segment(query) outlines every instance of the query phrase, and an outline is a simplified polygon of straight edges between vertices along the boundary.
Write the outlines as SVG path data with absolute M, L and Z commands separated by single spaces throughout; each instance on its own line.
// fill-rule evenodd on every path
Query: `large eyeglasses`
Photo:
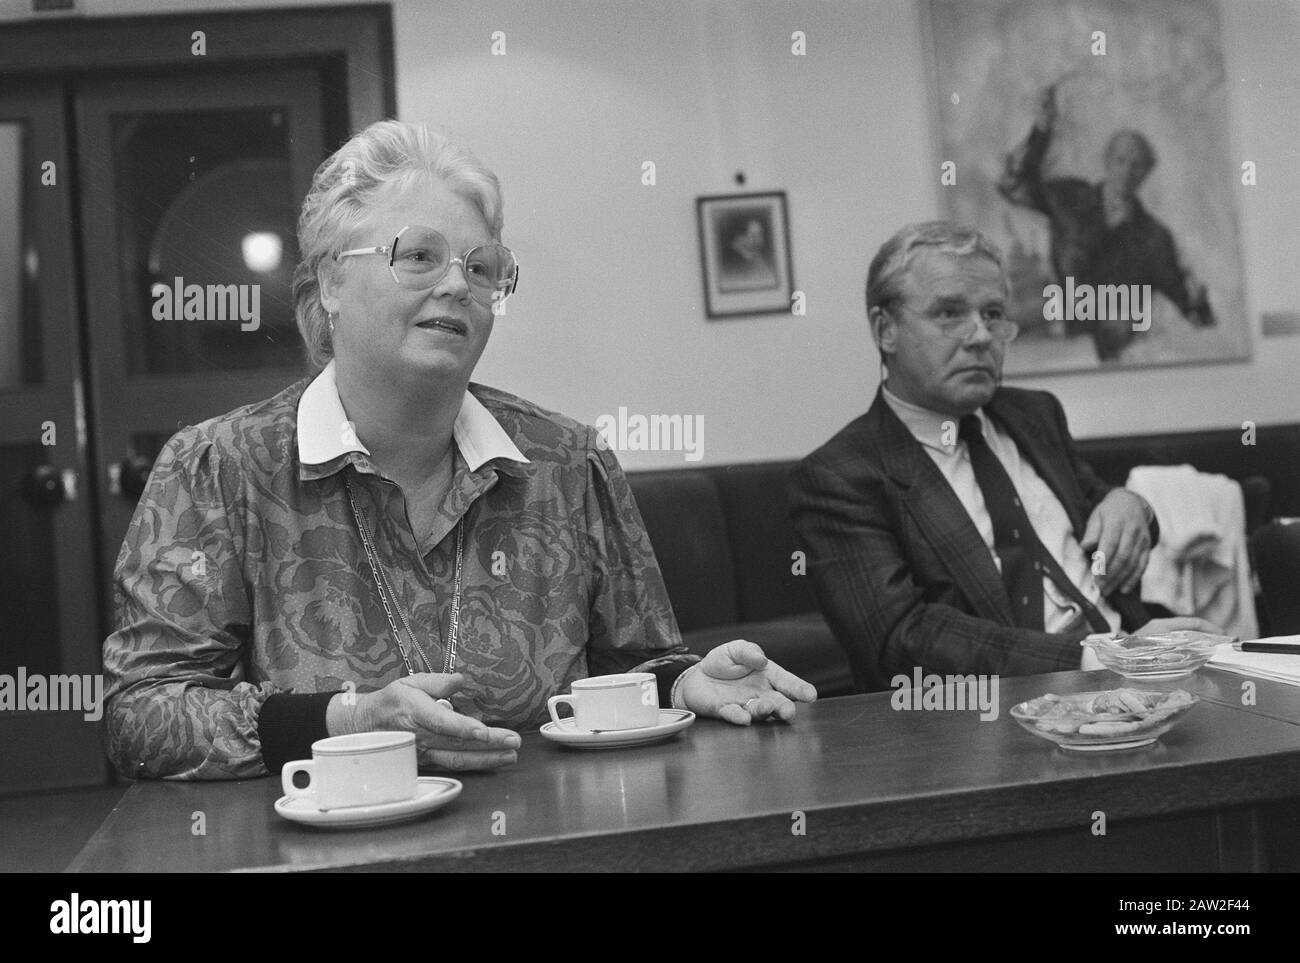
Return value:
M 966 342 L 977 333 L 981 320 L 992 339 L 1002 343 L 1009 343 L 1017 337 L 1020 327 L 1017 323 L 1004 318 L 987 318 L 981 313 L 978 320 L 970 310 L 958 311 L 954 309 L 944 308 L 936 315 L 920 314 L 937 327 L 943 336 L 961 342 Z
M 400 230 L 390 244 L 342 251 L 336 258 L 366 255 L 387 255 L 390 273 L 399 286 L 412 290 L 429 290 L 446 276 L 453 264 L 460 264 L 466 279 L 471 297 L 480 304 L 489 307 L 513 293 L 517 287 L 519 267 L 513 253 L 505 246 L 492 242 L 472 248 L 461 257 L 452 257 L 449 243 L 443 235 L 433 229 L 416 225 L 408 225 Z

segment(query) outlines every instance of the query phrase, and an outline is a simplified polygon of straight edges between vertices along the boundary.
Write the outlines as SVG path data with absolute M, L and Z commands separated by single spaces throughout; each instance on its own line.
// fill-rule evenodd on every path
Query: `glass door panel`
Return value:
M 277 105 L 247 108 L 180 111 L 126 111 L 112 115 L 113 168 L 120 178 L 117 199 L 126 366 L 128 376 L 256 368 L 292 368 L 303 357 L 292 310 L 291 277 L 297 258 L 295 225 L 298 205 L 294 198 L 286 109 Z M 203 291 L 202 310 L 185 294 Z

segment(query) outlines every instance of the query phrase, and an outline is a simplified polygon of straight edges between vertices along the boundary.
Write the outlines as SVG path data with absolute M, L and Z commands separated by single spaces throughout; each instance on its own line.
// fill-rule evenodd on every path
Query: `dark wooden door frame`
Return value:
M 47 20 L 0 25 L 0 83 L 28 74 L 66 74 L 70 72 L 116 70 L 138 73 L 142 69 L 288 60 L 332 60 L 343 70 L 341 95 L 348 114 L 348 130 L 396 113 L 391 7 L 387 4 L 356 5 L 268 10 L 201 11 L 144 16 Z M 192 53 L 194 31 L 203 31 L 206 51 L 202 58 Z
M 328 130 L 338 140 L 374 120 L 394 116 L 396 107 L 391 8 L 387 3 L 266 10 L 200 11 L 143 16 L 44 20 L 0 23 L 0 91 L 22 99 L 46 96 L 55 111 L 60 95 L 45 93 L 63 90 L 63 118 L 72 123 L 72 92 L 80 86 L 113 82 L 115 75 L 124 78 L 257 66 L 313 66 L 324 84 L 324 108 L 331 118 Z M 79 345 L 88 345 L 84 282 L 68 293 L 67 315 L 76 313 L 77 321 L 60 329 L 77 344 L 54 344 L 49 330 L 43 332 L 46 383 L 42 390 L 69 402 L 85 383 L 90 419 L 94 418 L 102 399 Z M 105 479 L 83 477 L 81 502 L 59 509 L 66 523 L 75 512 L 99 514 Z M 64 655 L 64 671 L 99 672 L 99 654 L 92 641 L 87 647 Z M 55 218 L 42 229 L 79 233 L 78 201 L 74 194 L 59 193 L 66 216 Z M 70 384 L 51 384 L 50 352 L 55 349 L 77 369 Z M 95 466 L 102 461 L 93 440 L 78 446 L 75 468 Z M 67 155 L 58 155 L 60 183 L 78 166 Z M 200 57 L 193 52 L 195 30 L 204 32 L 205 53 Z M 95 438 L 94 425 L 88 433 L 78 425 L 80 438 Z M 90 596 L 98 595 L 106 580 L 100 578 Z M 58 776 L 41 779 L 46 786 L 58 783 Z M 68 777 L 71 782 L 86 782 L 84 775 Z M 338 145 L 331 140 L 324 144 L 328 152 Z M 82 517 L 82 529 L 95 529 Z M 47 742 L 43 736 L 33 733 L 34 741 Z M 57 745 L 44 748 L 58 756 Z M 92 555 L 103 557 L 98 545 Z
M 161 75 L 254 65 L 311 65 L 320 70 L 324 87 L 324 109 L 331 113 L 331 127 L 342 138 L 364 125 L 395 114 L 391 5 L 385 3 L 267 10 L 204 11 L 125 17 L 47 20 L 0 25 L 0 88 L 20 91 L 29 86 L 62 80 L 67 91 L 91 81 L 111 84 L 114 74 L 137 79 L 154 71 Z M 81 365 L 92 420 L 104 400 L 88 363 Z M 98 478 L 86 487 L 96 518 L 101 510 L 100 495 L 106 479 Z M 91 465 L 102 463 L 92 424 L 89 459 Z M 89 343 L 88 323 L 83 309 L 77 331 L 83 343 Z M 194 32 L 203 31 L 204 55 L 194 54 Z M 110 599 L 100 598 L 100 612 L 108 612 Z M 113 548 L 97 545 L 100 557 Z M 327 152 L 338 145 L 326 142 Z
M 84 416 L 81 344 L 70 321 L 77 313 L 72 203 L 67 190 L 40 185 L 44 162 L 54 162 L 58 185 L 71 178 L 66 123 L 57 84 L 31 85 L 15 97 L 0 86 L 0 121 L 19 121 L 26 126 L 22 160 L 23 214 L 27 244 L 39 257 L 37 320 L 40 326 L 40 383 L 0 389 L 0 459 L 8 445 L 38 444 L 47 420 L 56 428 L 55 444 L 44 449 L 42 463 L 76 478 L 76 494 L 58 506 L 36 507 L 13 491 L 0 492 L 0 498 L 13 499 L 20 512 L 48 516 L 54 567 L 50 594 L 39 599 L 58 634 L 57 673 L 84 676 L 100 672 L 100 657 L 92 644 L 100 624 L 99 611 L 78 602 L 97 587 L 89 477 L 90 465 Z M 78 712 L 19 711 L 0 711 L 0 792 L 102 782 L 107 772 L 95 727 Z M 5 551 L 18 553 L 17 565 L 32 561 L 20 536 L 18 541 L 7 540 Z M 30 625 L 0 624 L 0 639 L 39 628 Z M 19 664 L 0 664 L 0 673 L 17 675 Z M 16 591 L 8 583 L 1 591 Z

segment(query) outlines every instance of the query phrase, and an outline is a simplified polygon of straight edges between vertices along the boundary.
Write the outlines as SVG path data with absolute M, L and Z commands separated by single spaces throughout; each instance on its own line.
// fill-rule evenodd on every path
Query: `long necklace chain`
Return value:
M 434 671 L 423 649 L 418 643 L 404 611 L 397 603 L 397 595 L 379 561 L 363 512 L 357 506 L 350 481 L 344 478 L 350 504 L 376 588 L 408 674 L 415 674 L 393 615 L 394 607 L 412 646 L 429 672 Z M 454 573 L 454 586 L 450 627 L 443 672 L 448 674 L 455 664 L 461 599 L 464 550 L 464 518 L 457 522 L 456 562 Z M 392 606 L 388 598 L 392 594 Z

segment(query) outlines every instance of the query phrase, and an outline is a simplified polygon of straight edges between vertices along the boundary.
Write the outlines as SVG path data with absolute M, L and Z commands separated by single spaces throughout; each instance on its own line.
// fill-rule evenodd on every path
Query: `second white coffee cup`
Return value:
M 327 738 L 312 743 L 313 759 L 288 762 L 282 769 L 282 787 L 286 796 L 313 799 L 320 810 L 328 810 L 405 801 L 414 798 L 418 790 L 418 767 L 414 733 L 399 731 L 373 731 Z M 310 781 L 301 789 L 294 785 L 294 775 L 305 773 Z
M 649 727 L 659 724 L 659 703 L 657 679 L 652 673 L 623 673 L 593 677 L 576 681 L 571 685 L 571 694 L 553 696 L 548 701 L 548 710 L 556 725 L 562 724 L 556 708 L 566 702 L 573 708 L 575 729 L 590 731 L 614 731 Z

